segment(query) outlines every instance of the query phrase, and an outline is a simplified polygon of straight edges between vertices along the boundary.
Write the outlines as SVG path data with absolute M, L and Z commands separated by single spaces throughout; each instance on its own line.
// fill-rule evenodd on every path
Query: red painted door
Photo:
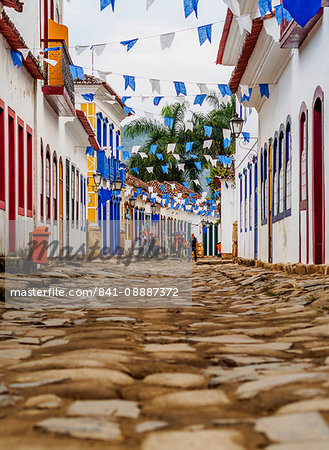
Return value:
M 315 264 L 324 264 L 325 258 L 325 212 L 324 177 L 323 132 L 323 100 L 318 96 L 314 102 L 313 111 L 313 255 Z
M 9 171 L 8 175 L 9 193 L 9 206 L 8 210 L 9 214 L 9 225 L 8 229 L 9 235 L 9 252 L 16 252 L 16 168 L 15 145 L 15 113 L 8 107 L 8 153 Z

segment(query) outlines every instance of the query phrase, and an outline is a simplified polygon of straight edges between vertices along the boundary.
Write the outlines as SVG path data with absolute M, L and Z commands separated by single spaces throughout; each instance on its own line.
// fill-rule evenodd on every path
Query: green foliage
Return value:
M 216 175 L 216 170 L 202 157 L 205 153 L 217 158 L 218 155 L 225 154 L 229 155 L 234 152 L 235 144 L 232 139 L 231 148 L 224 151 L 222 128 L 229 128 L 229 122 L 235 112 L 235 97 L 226 105 L 220 102 L 219 96 L 212 92 L 207 98 L 208 103 L 214 108 L 208 114 L 196 113 L 192 114 L 193 131 L 184 129 L 188 107 L 187 103 L 175 103 L 164 107 L 161 112 L 162 117 L 168 117 L 173 118 L 173 129 L 164 126 L 164 120 L 151 120 L 144 117 L 134 120 L 125 127 L 124 132 L 126 137 L 134 138 L 140 136 L 147 136 L 147 140 L 141 151 L 147 154 L 148 158 L 142 159 L 140 155 L 132 155 L 129 162 L 129 172 L 133 175 L 137 175 L 130 168 L 137 167 L 139 171 L 139 178 L 146 182 L 156 179 L 160 181 L 175 181 L 180 182 L 187 181 L 190 188 L 200 193 L 201 187 L 193 181 L 199 179 L 204 168 L 211 168 L 212 177 Z M 214 141 L 211 149 L 203 149 L 204 138 L 204 125 L 213 126 L 212 138 Z M 178 162 L 171 153 L 167 154 L 167 146 L 171 143 L 176 143 L 175 153 L 181 157 Z M 159 160 L 156 155 L 150 155 L 150 145 L 158 145 L 156 153 L 161 153 L 164 160 Z M 192 152 L 185 152 L 186 142 L 194 142 Z M 178 170 L 178 163 L 185 163 L 185 172 Z M 168 174 L 163 173 L 161 166 L 169 165 Z M 194 161 L 201 161 L 201 171 L 196 168 Z M 145 168 L 153 165 L 153 173 L 149 173 Z M 193 159 L 189 153 L 197 155 L 198 159 Z

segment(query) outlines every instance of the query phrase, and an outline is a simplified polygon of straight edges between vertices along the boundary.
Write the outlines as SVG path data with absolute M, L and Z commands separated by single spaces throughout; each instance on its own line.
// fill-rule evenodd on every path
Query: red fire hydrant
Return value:
M 48 242 L 49 237 L 50 233 L 47 226 L 40 226 L 36 227 L 32 233 L 32 262 L 38 264 L 44 264 L 47 262 Z

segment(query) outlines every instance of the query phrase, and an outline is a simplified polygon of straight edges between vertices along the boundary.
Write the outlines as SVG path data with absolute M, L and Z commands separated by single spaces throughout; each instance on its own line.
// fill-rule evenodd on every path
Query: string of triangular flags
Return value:
M 183 3 L 185 18 L 189 17 L 194 11 L 196 17 L 198 18 L 198 4 L 199 0 L 183 0 Z M 102 11 L 109 6 L 111 6 L 113 13 L 115 10 L 115 0 L 100 0 L 100 10 Z M 146 10 L 147 10 L 151 7 L 155 0 L 146 0 Z

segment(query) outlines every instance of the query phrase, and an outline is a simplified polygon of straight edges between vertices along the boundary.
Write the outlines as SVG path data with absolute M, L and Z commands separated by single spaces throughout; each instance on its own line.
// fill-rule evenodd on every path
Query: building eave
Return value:
M 0 13 L 0 30 L 1 34 L 5 37 L 12 50 L 17 51 L 20 49 L 29 49 L 25 42 L 23 38 L 7 14 L 3 9 Z M 45 78 L 44 72 L 39 62 L 32 53 L 30 50 L 25 60 L 23 57 L 23 64 L 24 66 L 32 76 L 34 79 L 44 80 Z
M 17 0 L 2 0 L 2 2 L 3 6 L 12 8 L 18 12 L 22 12 L 23 10 L 23 4 L 21 1 Z
M 228 7 L 223 31 L 221 39 L 217 56 L 216 64 L 223 64 L 223 58 L 226 45 L 229 34 L 231 28 L 234 15 L 233 14 L 229 8 Z
M 236 93 L 239 87 L 240 82 L 248 65 L 249 60 L 254 50 L 263 27 L 263 20 L 259 18 L 253 21 L 251 33 L 247 34 L 243 43 L 241 51 L 233 72 L 230 79 L 229 84 L 232 93 Z
M 80 110 L 76 110 L 76 114 L 88 136 L 89 141 L 91 145 L 96 151 L 100 151 L 101 149 L 97 140 L 96 137 L 94 130 L 93 130 L 87 117 L 84 112 Z

